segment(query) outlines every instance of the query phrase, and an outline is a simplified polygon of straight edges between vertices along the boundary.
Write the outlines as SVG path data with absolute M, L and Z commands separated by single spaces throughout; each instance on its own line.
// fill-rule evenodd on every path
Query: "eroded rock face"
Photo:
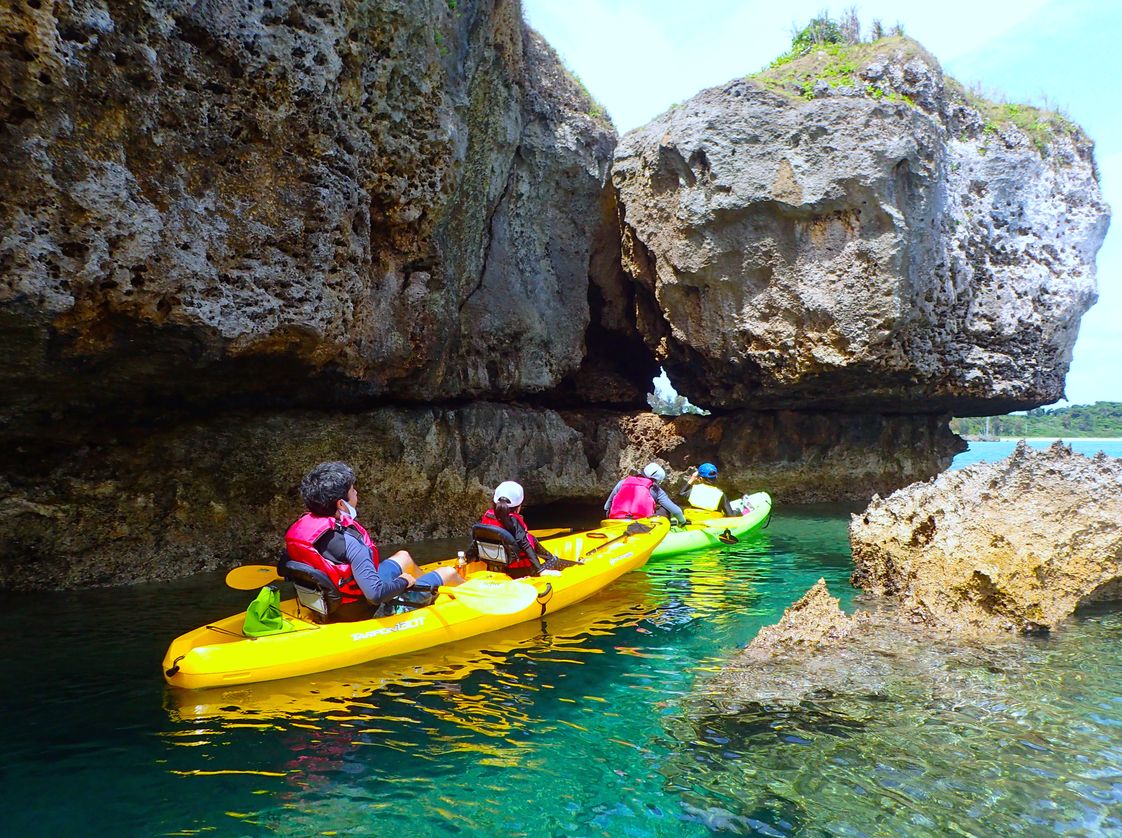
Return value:
M 740 411 L 725 415 L 705 417 L 685 415 L 669 419 L 648 414 L 567 413 L 585 432 L 589 454 L 594 461 L 616 460 L 619 474 L 656 459 L 668 465 L 670 488 L 679 485 L 686 469 L 708 460 L 720 464 L 720 485 L 730 493 L 766 490 L 781 504 L 849 500 L 863 502 L 887 485 L 904 486 L 944 470 L 966 444 L 950 431 L 944 418 L 930 415 L 914 416 L 785 411 L 759 413 Z
M 129 435 L 77 450 L 43 471 L 33 484 L 5 485 L 0 502 L 0 588 L 51 588 L 169 578 L 240 563 L 273 562 L 283 546 L 283 531 L 303 510 L 297 487 L 303 474 L 316 462 L 343 457 L 356 470 L 360 517 L 381 542 L 466 535 L 490 502 L 490 493 L 499 481 L 516 474 L 536 503 L 566 492 L 594 493 L 595 476 L 583 454 L 581 436 L 554 413 L 482 403 L 461 409 L 387 408 L 367 413 L 329 417 L 311 411 L 266 415 L 250 413 L 176 426 L 135 439 Z
M 900 490 L 884 499 L 876 497 L 864 513 L 852 517 L 850 537 L 855 563 L 854 583 L 868 591 L 896 598 L 912 619 L 940 629 L 962 634 L 999 631 L 1025 631 L 1054 628 L 1083 602 L 1122 598 L 1122 461 L 1100 454 L 1093 459 L 1078 455 L 1059 443 L 1040 453 L 1021 443 L 1010 457 L 996 464 L 976 464 Z
M 51 451 L 8 452 L 14 465 L 0 482 L 0 589 L 73 587 L 169 578 L 238 564 L 274 561 L 286 526 L 302 511 L 297 489 L 301 477 L 315 462 L 346 459 L 357 470 L 361 519 L 382 543 L 464 536 L 488 504 L 493 487 L 505 479 L 518 479 L 527 489 L 530 523 L 540 522 L 534 507 L 556 503 L 585 508 L 584 525 L 595 526 L 610 487 L 629 470 L 657 458 L 671 467 L 668 489 L 674 492 L 686 467 L 698 463 L 706 426 L 644 414 L 600 411 L 557 411 L 490 403 L 456 407 L 388 407 L 356 413 L 246 410 L 154 427 L 122 427 L 97 441 L 63 440 Z M 822 472 L 822 458 L 844 463 L 870 457 L 868 436 L 846 434 L 843 426 L 818 417 L 800 432 L 796 417 L 782 422 L 783 436 L 773 437 L 774 420 L 730 419 L 720 447 L 730 463 L 721 476 L 730 490 L 770 490 L 781 504 L 799 499 L 800 484 L 812 493 L 848 492 L 842 468 L 830 476 Z M 788 487 L 775 488 L 767 475 L 787 473 Z M 928 470 L 937 467 L 923 455 L 913 467 Z M 892 440 L 901 429 L 885 426 L 880 433 Z M 569 512 L 565 523 L 579 524 Z
M 617 224 L 604 189 L 615 133 L 543 41 L 524 27 L 518 2 L 415 0 L 376 2 L 123 3 L 69 0 L 63 3 L 6 3 L 0 15 L 0 345 L 14 361 L 0 371 L 4 420 L 24 426 L 56 410 L 135 411 L 165 400 L 222 402 L 261 394 L 311 404 L 373 396 L 418 401 L 541 393 L 576 373 L 583 360 L 590 313 L 588 274 L 596 242 Z M 649 356 L 633 371 L 632 386 L 651 368 Z M 623 357 L 605 373 L 628 379 Z
M 624 264 L 638 286 L 641 330 L 676 384 L 694 403 L 709 407 L 888 409 L 907 412 L 991 413 L 1056 401 L 1061 395 L 1080 316 L 1095 300 L 1094 257 L 1105 236 L 1109 216 L 1098 187 L 1090 140 L 1073 125 L 1034 138 L 1010 123 L 996 127 L 944 79 L 938 63 L 913 41 L 890 39 L 865 48 L 848 85 L 789 90 L 773 79 L 742 79 L 704 92 L 621 139 L 612 171 L 624 214 Z

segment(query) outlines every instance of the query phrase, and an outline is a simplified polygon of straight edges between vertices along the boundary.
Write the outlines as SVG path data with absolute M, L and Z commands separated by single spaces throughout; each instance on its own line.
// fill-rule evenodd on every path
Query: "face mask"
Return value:
M 349 517 L 353 518 L 357 518 L 357 510 L 352 506 L 345 500 L 341 500 L 345 512 Z

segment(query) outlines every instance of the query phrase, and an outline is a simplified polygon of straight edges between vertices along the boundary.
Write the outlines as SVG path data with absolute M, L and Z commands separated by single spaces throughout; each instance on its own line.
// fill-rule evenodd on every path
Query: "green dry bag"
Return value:
M 245 636 L 254 637 L 270 635 L 290 631 L 294 628 L 290 622 L 283 617 L 280 608 L 280 592 L 279 587 L 267 584 L 247 607 L 243 630 Z

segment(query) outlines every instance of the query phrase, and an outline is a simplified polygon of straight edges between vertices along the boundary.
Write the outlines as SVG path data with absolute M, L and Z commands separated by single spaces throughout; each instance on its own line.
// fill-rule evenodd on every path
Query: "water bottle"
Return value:
M 464 551 L 458 551 L 457 556 L 457 571 L 461 576 L 465 576 L 467 563 L 465 553 Z

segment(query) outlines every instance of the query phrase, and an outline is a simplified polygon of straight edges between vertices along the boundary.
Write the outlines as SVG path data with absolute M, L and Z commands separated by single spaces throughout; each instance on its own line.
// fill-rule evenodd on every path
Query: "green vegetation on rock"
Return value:
M 887 30 L 876 20 L 870 28 L 870 40 L 861 40 L 861 28 L 852 8 L 835 21 L 823 11 L 805 26 L 793 32 L 791 48 L 766 68 L 746 78 L 772 91 L 796 99 L 816 99 L 815 89 L 819 82 L 825 82 L 832 88 L 850 88 L 874 100 L 901 101 L 913 108 L 917 105 L 906 93 L 894 89 L 888 79 L 878 74 L 878 78 L 866 78 L 865 70 L 882 57 L 896 64 L 919 58 L 937 69 L 938 63 L 920 44 L 904 35 L 902 26 L 897 24 Z M 1049 145 L 1065 133 L 1078 141 L 1087 141 L 1080 128 L 1054 109 L 994 100 L 976 90 L 971 91 L 950 77 L 944 77 L 947 95 L 978 112 L 983 124 L 981 153 L 988 151 L 986 138 L 996 138 L 1010 127 L 1024 134 L 1041 155 L 1046 154 Z M 976 132 L 964 132 L 960 139 L 977 139 Z
M 994 436 L 1013 437 L 1057 437 L 1068 438 L 1091 437 L 1122 437 L 1122 402 L 1097 402 L 1092 405 L 1076 405 L 1059 408 L 1039 408 L 1020 414 L 989 417 L 989 433 Z M 982 436 L 985 432 L 987 417 L 956 418 L 951 420 L 951 430 L 963 436 Z
M 906 95 L 863 79 L 859 73 L 880 55 L 925 54 L 919 44 L 903 36 L 903 28 L 898 24 L 891 28 L 887 37 L 879 21 L 874 21 L 870 41 L 861 41 L 861 28 L 854 8 L 835 21 L 824 11 L 800 29 L 794 30 L 790 50 L 777 58 L 767 68 L 747 78 L 776 92 L 808 99 L 815 98 L 814 89 L 817 82 L 824 81 L 833 88 L 848 87 L 863 91 L 869 98 L 904 102 L 913 108 L 916 104 Z

